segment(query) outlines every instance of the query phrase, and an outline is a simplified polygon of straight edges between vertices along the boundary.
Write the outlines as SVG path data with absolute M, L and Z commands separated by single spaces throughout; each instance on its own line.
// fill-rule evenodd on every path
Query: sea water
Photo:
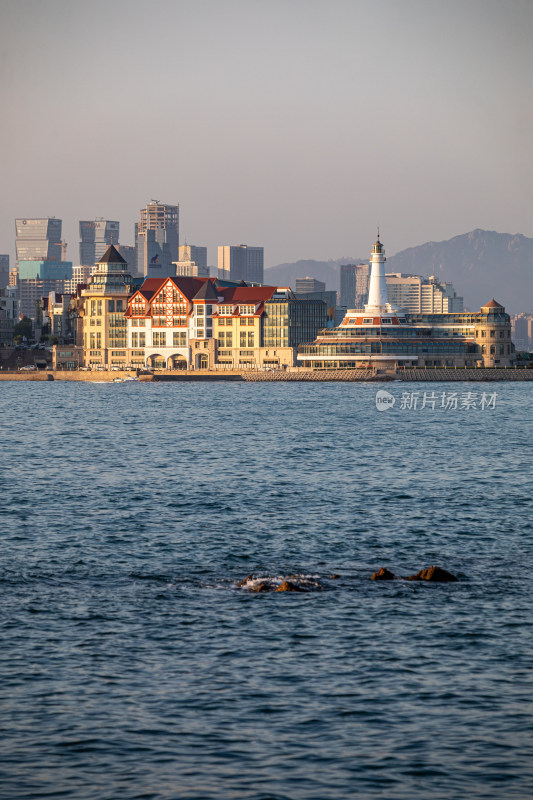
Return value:
M 47 798 L 86 800 L 181 799 L 322 800 L 352 797 L 423 800 L 533 797 L 532 726 L 532 387 L 526 384 L 435 384 L 245 383 L 111 384 L 1 383 L 1 496 L 0 796 L 11 800 Z M 288 576 L 308 576 L 321 590 L 298 593 L 254 593 L 236 585 L 248 575 L 278 581 Z M 401 579 L 435 563 L 458 576 L 458 583 L 426 584 Z M 395 404 L 378 413 L 375 400 L 379 388 L 391 392 Z M 390 583 L 369 580 L 381 565 L 400 576 Z

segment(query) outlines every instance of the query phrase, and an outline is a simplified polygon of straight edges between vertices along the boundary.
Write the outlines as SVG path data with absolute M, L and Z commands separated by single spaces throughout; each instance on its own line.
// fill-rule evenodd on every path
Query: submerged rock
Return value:
M 458 578 L 451 573 L 437 566 L 432 566 L 429 568 L 420 570 L 419 572 L 406 578 L 407 580 L 416 581 L 441 582 L 457 582 Z
M 371 577 L 372 580 L 393 580 L 395 577 L 393 573 L 386 568 L 382 567 L 377 571 L 373 573 Z
M 288 580 L 284 580 L 275 590 L 277 592 L 303 592 L 307 590 L 298 585 Z

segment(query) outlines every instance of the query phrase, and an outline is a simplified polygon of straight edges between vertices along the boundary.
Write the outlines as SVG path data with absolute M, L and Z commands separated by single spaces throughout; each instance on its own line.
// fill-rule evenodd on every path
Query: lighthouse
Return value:
M 385 249 L 380 241 L 378 228 L 378 234 L 377 239 L 372 247 L 370 260 L 371 270 L 369 285 L 368 302 L 365 306 L 365 313 L 378 314 L 389 313 L 395 310 L 388 302 L 387 289 L 385 273 Z

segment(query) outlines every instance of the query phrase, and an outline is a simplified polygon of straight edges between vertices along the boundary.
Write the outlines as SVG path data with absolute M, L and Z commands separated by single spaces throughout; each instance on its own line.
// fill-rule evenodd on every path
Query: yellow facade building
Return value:
M 84 361 L 86 366 L 93 368 L 122 368 L 128 364 L 127 345 L 127 322 L 124 315 L 128 305 L 128 298 L 132 291 L 133 279 L 127 271 L 127 263 L 112 244 L 98 263 L 86 289 L 81 292 L 82 307 Z

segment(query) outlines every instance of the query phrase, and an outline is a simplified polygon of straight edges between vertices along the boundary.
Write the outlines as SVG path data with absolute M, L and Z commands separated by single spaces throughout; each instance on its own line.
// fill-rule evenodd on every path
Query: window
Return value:
M 227 332 L 226 333 L 226 346 L 228 347 L 232 347 L 232 333 L 233 332 L 229 331 Z
M 139 347 L 145 347 L 146 340 L 146 336 L 145 332 L 139 332 Z
M 116 300 L 116 310 L 117 312 L 121 312 L 123 309 L 123 301 L 121 300 Z
M 486 331 L 484 330 L 481 331 L 481 336 L 482 338 L 486 337 Z
M 248 321 L 248 325 L 254 325 L 254 318 L 252 317 L 250 317 L 246 320 Z
M 153 347 L 166 347 L 166 332 L 160 332 L 154 331 L 153 336 Z
M 180 331 L 178 332 L 173 332 L 173 347 L 182 347 L 186 346 L 186 331 Z
M 220 331 L 218 337 L 219 348 L 220 347 L 224 347 L 225 345 L 225 331 Z
M 102 315 L 102 300 L 98 300 L 97 303 L 97 315 L 100 316 Z
M 246 347 L 247 338 L 246 336 L 246 332 L 241 332 L 240 335 L 240 347 Z
M 491 338 L 495 338 L 495 331 L 494 329 L 490 331 L 490 336 Z
M 254 347 L 254 333 L 249 331 L 248 334 L 248 347 Z
M 132 348 L 134 348 L 138 347 L 138 334 L 137 332 L 133 332 L 131 336 L 131 344 Z
M 373 318 L 364 318 L 363 320 L 363 324 L 373 324 Z
M 109 300 L 108 303 L 108 311 L 110 312 L 114 312 L 115 310 L 115 304 L 114 300 Z
M 102 344 L 101 342 L 102 338 L 101 332 L 97 332 L 96 337 L 96 348 L 101 350 Z
M 240 319 L 240 325 L 242 326 L 246 326 L 247 324 L 247 319 L 242 317 Z
M 241 315 L 253 315 L 255 310 L 255 305 L 240 305 L 239 307 L 239 311 Z
M 224 305 L 219 307 L 219 314 L 228 316 L 233 314 L 233 307 L 230 305 Z

